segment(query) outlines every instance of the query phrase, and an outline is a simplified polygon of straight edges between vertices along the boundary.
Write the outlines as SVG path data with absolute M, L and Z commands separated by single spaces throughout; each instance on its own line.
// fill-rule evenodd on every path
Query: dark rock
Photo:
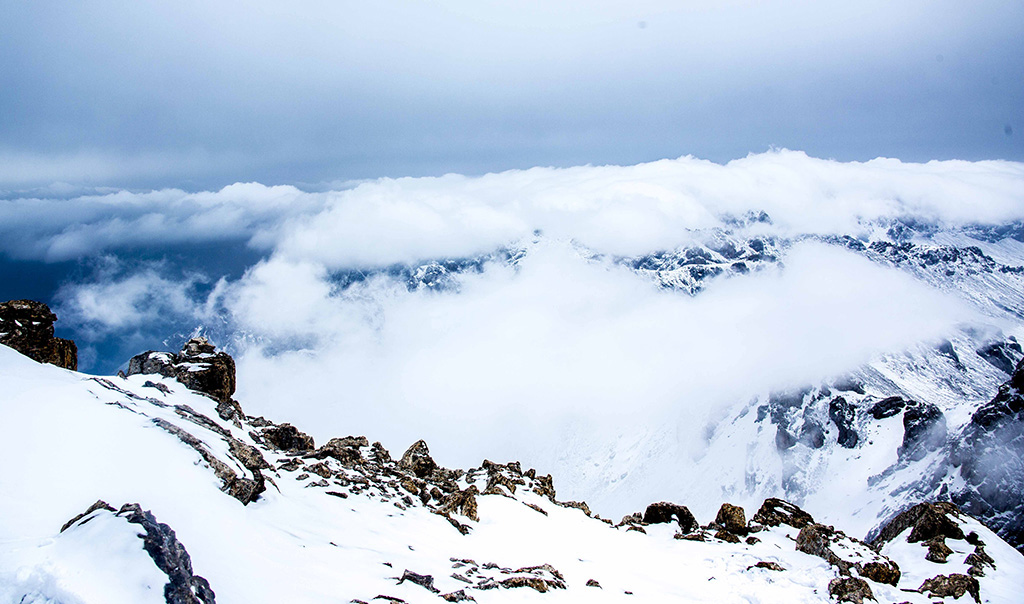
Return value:
M 439 591 L 434 585 L 434 578 L 430 575 L 424 575 L 413 572 L 406 569 L 397 584 L 400 584 L 406 581 L 416 584 L 434 593 L 439 593 Z
M 830 581 L 828 588 L 830 596 L 834 597 L 838 602 L 850 602 L 856 604 L 862 604 L 865 598 L 875 600 L 874 596 L 868 583 L 862 579 L 853 577 L 838 577 Z
M 236 388 L 235 373 L 235 363 L 231 356 L 223 352 L 215 352 L 215 347 L 202 337 L 188 340 L 178 354 L 166 352 L 148 351 L 138 355 L 129 360 L 127 375 L 144 374 L 157 374 L 173 378 L 194 391 L 206 394 L 219 402 L 228 403 Z
M 825 439 L 825 434 L 821 425 L 813 421 L 805 421 L 800 431 L 799 442 L 809 447 L 816 449 L 820 448 L 824 445 Z
M 797 439 L 784 428 L 780 425 L 778 426 L 775 440 L 776 446 L 778 450 L 783 451 L 792 448 L 797 443 Z
M 472 596 L 466 594 L 464 590 L 461 589 L 454 592 L 449 593 L 440 595 L 442 599 L 448 602 L 476 601 Z
M 958 598 L 962 597 L 965 593 L 969 593 L 975 601 L 980 603 L 980 586 L 978 580 L 974 577 L 961 574 L 949 574 L 936 576 L 923 582 L 918 591 L 922 593 L 926 593 L 933 597 L 943 598 L 947 597 Z
M 859 573 L 863 577 L 879 583 L 896 586 L 901 576 L 901 572 L 897 564 L 891 561 L 886 562 L 878 561 L 874 561 L 862 565 Z
M 899 458 L 914 461 L 922 459 L 929 453 L 942 447 L 945 443 L 947 435 L 947 429 L 945 417 L 939 408 L 933 404 L 910 401 L 906 406 L 903 418 L 904 436 L 902 445 L 898 451 Z
M 261 433 L 266 442 L 275 449 L 287 451 L 309 451 L 315 448 L 313 438 L 299 430 L 290 424 L 286 423 L 278 425 L 272 426 L 263 429 Z
M 430 455 L 427 445 L 424 440 L 419 440 L 408 448 L 399 462 L 399 467 L 405 470 L 413 472 L 417 477 L 424 478 L 430 476 L 438 467 Z
M 783 524 L 800 529 L 814 522 L 813 517 L 795 505 L 784 500 L 776 498 L 767 498 L 751 520 L 766 526 L 778 526 Z
M 715 523 L 720 526 L 725 530 L 736 535 L 745 536 L 748 532 L 745 513 L 742 507 L 733 505 L 728 503 L 723 503 L 716 516 Z
M 643 522 L 647 524 L 669 523 L 675 518 L 681 531 L 685 533 L 691 532 L 698 526 L 694 517 L 687 507 L 667 502 L 651 503 L 646 509 L 643 518 Z
M 796 540 L 796 550 L 822 558 L 830 564 L 837 567 L 842 575 L 847 576 L 851 574 L 851 570 L 856 570 L 859 575 L 885 584 L 897 585 L 901 575 L 898 565 L 894 562 L 872 550 L 865 544 L 842 533 L 829 526 L 818 524 L 809 524 L 800 530 Z M 863 550 L 852 560 L 840 556 L 837 552 L 845 553 L 858 546 Z M 864 554 L 870 554 L 874 559 L 867 559 Z
M 170 388 L 163 383 L 155 382 L 148 380 L 144 382 L 143 387 L 153 388 L 165 394 L 170 394 Z
M 123 505 L 116 515 L 124 518 L 130 523 L 138 524 L 145 530 L 145 534 L 139 534 L 143 541 L 143 547 L 160 570 L 168 576 L 168 582 L 164 588 L 164 596 L 167 604 L 214 604 L 215 595 L 206 579 L 193 573 L 190 557 L 185 548 L 177 539 L 175 533 L 168 525 L 157 522 L 150 511 L 143 511 L 137 503 Z
M 879 420 L 894 416 L 901 412 L 907 404 L 901 397 L 895 396 L 883 399 L 872 405 L 868 410 L 874 419 Z
M 343 438 L 333 438 L 314 452 L 310 456 L 320 459 L 330 457 L 339 461 L 344 465 L 349 466 L 361 463 L 363 460 L 360 448 L 368 445 L 368 440 L 364 437 L 354 437 L 351 436 Z
M 1024 354 L 1019 343 L 1015 341 L 1007 341 L 1005 342 L 993 342 L 977 350 L 977 354 L 990 364 L 1008 375 L 1012 375 L 1016 364 Z
M 58 319 L 46 304 L 30 300 L 13 300 L 0 304 L 0 344 L 5 345 L 38 362 L 51 364 L 71 370 L 77 370 L 77 347 L 73 341 L 54 337 L 53 323 Z
M 592 587 L 602 588 L 599 582 L 593 579 L 588 579 L 585 586 Z
M 740 543 L 740 538 L 733 533 L 729 532 L 725 530 L 719 530 L 715 533 L 714 538 L 730 543 Z
M 886 543 L 893 541 L 908 528 L 913 527 L 907 541 L 913 543 L 926 541 L 939 537 L 954 539 L 965 539 L 964 533 L 957 523 L 950 519 L 948 515 L 959 516 L 961 511 L 953 504 L 946 502 L 935 502 L 918 504 L 900 513 L 886 523 L 876 537 L 870 541 L 871 545 L 877 549 Z
M 775 562 L 765 561 L 760 561 L 755 564 L 748 567 L 747 566 L 747 570 L 758 568 L 779 572 L 785 571 L 785 568 L 779 564 Z
M 829 402 L 829 416 L 838 429 L 838 444 L 845 448 L 853 448 L 858 444 L 859 437 L 854 428 L 854 423 L 856 415 L 856 408 L 842 397 L 837 397 Z

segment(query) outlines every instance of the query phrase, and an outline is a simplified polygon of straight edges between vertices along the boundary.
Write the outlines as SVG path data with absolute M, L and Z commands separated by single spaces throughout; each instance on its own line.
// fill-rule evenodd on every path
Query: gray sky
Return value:
M 54 183 L 143 187 L 215 188 L 238 181 L 306 184 L 367 177 L 481 172 L 537 165 L 626 164 L 688 154 L 721 162 L 776 146 L 844 160 L 890 156 L 913 161 L 941 158 L 1024 160 L 1024 4 L 1017 2 L 901 2 L 601 1 L 296 1 L 60 2 L 45 0 L 8 0 L 0 24 L 0 190 L 16 190 Z

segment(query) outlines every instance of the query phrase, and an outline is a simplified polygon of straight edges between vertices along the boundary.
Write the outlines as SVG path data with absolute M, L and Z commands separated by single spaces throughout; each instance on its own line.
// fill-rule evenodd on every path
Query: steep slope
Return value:
M 749 524 L 740 509 L 726 507 L 701 529 L 683 508 L 663 504 L 615 525 L 591 515 L 585 504 L 558 501 L 551 478 L 513 464 L 490 463 L 465 471 L 439 468 L 423 442 L 415 443 L 399 460 L 361 436 L 333 439 L 319 447 L 296 428 L 241 414 L 222 420 L 214 398 L 189 390 L 178 380 L 153 373 L 103 379 L 39 364 L 0 346 L 2 438 L 19 457 L 3 466 L 0 502 L 0 592 L 7 602 L 103 602 L 190 601 L 250 602 L 399 601 L 610 601 L 825 602 L 834 593 L 868 588 L 879 601 L 930 602 L 925 594 L 902 591 L 864 565 L 869 561 L 889 562 L 854 540 L 831 532 L 811 546 L 808 520 L 782 504 L 768 502 Z M 1024 559 L 978 523 L 967 520 L 996 562 L 981 580 L 982 602 L 1011 602 L 1012 584 L 1024 573 Z M 238 481 L 261 481 L 267 485 L 263 493 L 239 492 Z M 121 507 L 120 512 L 91 503 L 99 499 Z M 860 585 L 857 574 L 878 578 Z

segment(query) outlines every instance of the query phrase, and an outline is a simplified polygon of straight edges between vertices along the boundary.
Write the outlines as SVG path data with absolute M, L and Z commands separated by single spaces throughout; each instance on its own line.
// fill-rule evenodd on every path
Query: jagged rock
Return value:
M 476 601 L 472 596 L 468 595 L 465 591 L 460 589 L 454 592 L 449 593 L 440 595 L 442 599 L 449 602 Z
M 173 378 L 192 390 L 206 394 L 222 403 L 229 403 L 236 387 L 235 364 L 231 356 L 223 352 L 215 352 L 215 348 L 203 336 L 188 340 L 178 354 L 166 352 L 148 351 L 131 358 L 126 375 L 145 374 L 157 374 Z M 230 414 L 230 409 L 225 408 L 226 414 Z
M 937 563 L 946 563 L 948 556 L 954 551 L 946 545 L 944 537 L 940 535 L 926 541 L 925 544 L 928 548 L 928 552 L 926 555 L 926 560 Z
M 933 597 L 943 598 L 947 597 L 960 598 L 966 593 L 970 594 L 975 601 L 980 603 L 980 585 L 976 577 L 960 574 L 951 574 L 949 575 L 939 575 L 923 582 L 918 591 L 922 593 L 926 593 Z
M 737 535 L 725 530 L 719 530 L 715 533 L 714 538 L 730 543 L 739 543 L 740 539 Z
M 891 542 L 908 528 L 913 527 L 907 541 L 913 543 L 927 541 L 936 537 L 955 539 L 965 539 L 964 533 L 957 523 L 950 519 L 948 515 L 960 516 L 960 510 L 954 504 L 947 502 L 935 502 L 918 504 L 902 512 L 886 523 L 876 537 L 870 542 L 873 547 L 879 548 L 886 543 Z
M 796 539 L 796 550 L 822 558 L 839 569 L 840 574 L 847 576 L 851 574 L 851 570 L 856 570 L 859 575 L 882 583 L 896 586 L 901 575 L 897 564 L 873 550 L 865 544 L 842 533 L 829 526 L 813 523 L 802 528 Z
M 901 412 L 907 404 L 905 400 L 897 396 L 883 399 L 872 405 L 868 410 L 874 419 L 879 420 L 894 416 Z
M 755 568 L 759 568 L 772 571 L 781 572 L 786 570 L 779 564 L 775 562 L 767 561 L 760 561 L 755 564 L 747 567 L 747 571 Z
M 766 526 L 778 526 L 783 524 L 800 529 L 814 522 L 812 516 L 793 504 L 779 498 L 767 498 L 751 520 Z
M 261 433 L 266 442 L 276 449 L 286 451 L 309 451 L 315 448 L 314 441 L 312 437 L 300 431 L 289 423 L 285 423 L 278 425 L 270 426 L 263 429 Z
M 904 434 L 902 445 L 898 451 L 899 458 L 914 461 L 922 459 L 929 453 L 943 446 L 947 436 L 947 427 L 945 417 L 939 408 L 932 404 L 912 401 L 907 403 L 903 416 Z
M 828 587 L 830 596 L 834 597 L 838 602 L 850 602 L 856 604 L 862 604 L 865 598 L 875 600 L 875 598 L 868 583 L 862 579 L 853 577 L 839 577 L 831 580 Z
M 313 453 L 309 455 L 318 459 L 322 459 L 330 457 L 339 461 L 344 465 L 350 466 L 362 462 L 363 458 L 359 448 L 368 446 L 368 439 L 363 436 L 356 437 L 350 436 L 343 438 L 332 438 L 324 445 L 319 448 Z
M 412 445 L 406 451 L 399 462 L 399 467 L 405 470 L 413 472 L 417 477 L 424 478 L 430 476 L 438 467 L 430 455 L 427 444 L 423 440 L 419 440 Z
M 747 525 L 744 511 L 742 507 L 729 504 L 730 503 L 723 503 L 716 516 L 715 523 L 720 526 L 725 530 L 735 535 L 744 536 L 748 533 Z
M 1016 340 L 1011 339 L 1005 342 L 993 342 L 977 350 L 977 354 L 990 364 L 1008 375 L 1012 375 L 1014 371 L 1016 363 L 1024 354 L 1020 345 Z
M 838 429 L 838 444 L 845 448 L 852 448 L 857 445 L 859 438 L 858 434 L 854 429 L 854 423 L 856 415 L 856 408 L 845 400 L 843 397 L 837 397 L 830 401 L 828 413 L 830 418 Z
M 601 588 L 603 589 L 599 582 L 593 579 L 588 579 L 586 583 L 586 586 L 590 587 L 594 587 Z
M 168 582 L 164 588 L 164 596 L 167 604 L 214 604 L 215 595 L 206 579 L 193 573 L 190 557 L 185 548 L 177 539 L 173 530 L 166 524 L 158 523 L 150 511 L 143 511 L 137 503 L 123 505 L 116 515 L 124 518 L 130 523 L 138 524 L 145 530 L 145 534 L 138 535 L 143 539 L 143 547 L 160 570 L 168 576 Z
M 51 364 L 71 370 L 77 370 L 77 346 L 73 341 L 54 337 L 54 322 L 58 319 L 45 303 L 29 300 L 13 300 L 0 304 L 0 344 L 5 345 L 38 362 Z
M 684 533 L 688 533 L 694 530 L 698 525 L 694 517 L 687 507 L 667 502 L 651 503 L 646 509 L 643 518 L 643 522 L 647 524 L 670 523 L 674 517 L 678 524 L 680 530 Z
M 799 438 L 799 442 L 811 448 L 818 449 L 824 446 L 825 438 L 825 434 L 821 425 L 814 421 L 806 421 L 800 429 Z

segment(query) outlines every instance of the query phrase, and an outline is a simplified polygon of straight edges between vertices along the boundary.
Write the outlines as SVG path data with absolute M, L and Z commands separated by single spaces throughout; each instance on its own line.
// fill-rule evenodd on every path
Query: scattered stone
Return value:
M 829 586 L 829 594 L 840 602 L 850 602 L 854 604 L 862 604 L 865 598 L 875 600 L 874 596 L 868 583 L 862 579 L 853 577 L 839 577 L 830 581 Z
M 796 550 L 822 558 L 830 564 L 837 567 L 842 575 L 849 576 L 852 570 L 856 570 L 859 575 L 881 583 L 897 585 L 901 574 L 897 564 L 873 550 L 867 545 L 842 533 L 829 526 L 814 523 L 801 528 L 796 540 Z
M 77 347 L 74 341 L 55 337 L 53 323 L 58 319 L 47 305 L 40 302 L 29 300 L 13 300 L 0 304 L 0 343 L 7 346 L 40 363 L 49 363 L 72 371 L 77 370 Z
M 464 590 L 460 589 L 460 590 L 446 594 L 442 594 L 440 597 L 444 600 L 450 602 L 473 601 L 477 601 L 473 597 L 467 594 Z
M 753 516 L 752 520 L 766 526 L 778 526 L 783 524 L 800 529 L 814 522 L 812 516 L 793 504 L 779 498 L 768 498 L 763 503 L 757 513 Z
M 539 506 L 535 504 L 529 503 L 524 503 L 526 506 L 540 513 L 545 516 L 548 516 L 548 512 Z
M 674 517 L 677 522 L 681 532 L 687 533 L 691 532 L 698 526 L 694 517 L 687 507 L 667 502 L 651 503 L 647 508 L 643 517 L 643 522 L 647 524 L 670 523 Z
M 594 587 L 603 589 L 599 582 L 597 580 L 593 579 L 588 579 L 586 583 L 586 586 L 590 587 Z
M 772 571 L 785 571 L 785 568 L 776 562 L 764 561 L 760 561 L 755 564 L 748 567 L 747 570 L 758 568 L 764 569 Z
M 980 603 L 980 586 L 976 577 L 960 574 L 952 574 L 948 575 L 939 575 L 923 582 L 918 591 L 938 598 L 952 597 L 958 599 L 966 593 L 970 594 L 975 601 Z
M 944 536 L 938 535 L 923 543 L 928 547 L 928 552 L 926 555 L 926 560 L 937 563 L 946 563 L 949 555 L 954 551 L 946 545 Z
M 740 538 L 736 535 L 732 533 L 725 530 L 718 530 L 714 536 L 717 539 L 730 543 L 740 543 Z
M 754 545 L 762 541 L 758 538 L 753 536 L 749 536 L 745 539 L 745 543 L 748 545 Z
M 170 388 L 164 384 L 159 382 L 155 382 L 148 380 L 144 382 L 143 387 L 153 388 L 165 394 L 170 394 L 171 392 Z

